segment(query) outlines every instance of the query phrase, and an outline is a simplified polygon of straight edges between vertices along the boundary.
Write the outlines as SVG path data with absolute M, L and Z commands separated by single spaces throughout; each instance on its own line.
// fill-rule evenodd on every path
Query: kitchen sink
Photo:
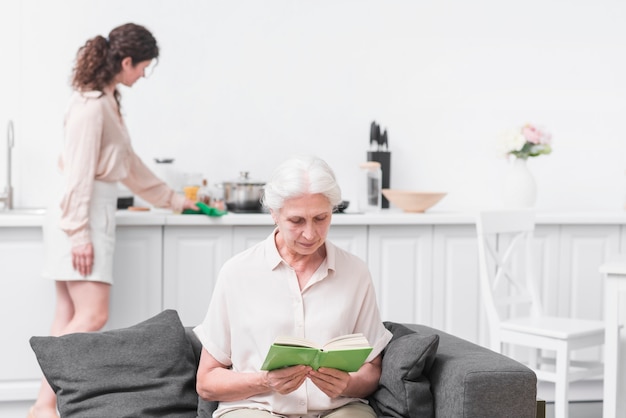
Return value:
M 45 208 L 15 208 L 17 209 L 5 210 L 0 209 L 0 216 L 12 216 L 33 215 L 41 215 L 45 214 L 46 210 Z

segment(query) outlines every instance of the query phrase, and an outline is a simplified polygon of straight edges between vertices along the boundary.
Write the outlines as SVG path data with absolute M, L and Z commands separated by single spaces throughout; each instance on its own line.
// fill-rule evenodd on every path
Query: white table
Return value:
M 624 356 L 626 349 L 626 333 L 620 330 L 620 326 L 626 323 L 626 279 L 626 257 L 606 263 L 600 267 L 600 272 L 605 274 L 606 279 L 605 286 L 605 321 L 606 325 L 605 344 L 605 359 L 603 413 L 603 418 L 609 418 L 626 417 L 626 362 Z

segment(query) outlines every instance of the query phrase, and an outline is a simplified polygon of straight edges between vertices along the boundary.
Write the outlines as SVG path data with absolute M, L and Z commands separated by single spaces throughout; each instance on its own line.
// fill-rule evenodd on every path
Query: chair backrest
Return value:
M 522 315 L 540 315 L 542 311 L 540 300 L 533 275 L 532 254 L 533 233 L 535 226 L 535 214 L 533 210 L 503 210 L 479 212 L 477 219 L 477 228 L 481 294 L 485 305 L 488 319 L 491 330 L 495 331 L 497 324 L 503 320 Z

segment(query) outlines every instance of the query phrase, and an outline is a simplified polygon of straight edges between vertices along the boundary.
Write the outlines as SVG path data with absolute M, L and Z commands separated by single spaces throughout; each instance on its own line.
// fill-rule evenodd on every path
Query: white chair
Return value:
M 603 346 L 605 330 L 603 321 L 548 316 L 544 315 L 533 275 L 532 256 L 533 233 L 535 225 L 535 214 L 533 210 L 502 210 L 479 213 L 477 221 L 478 247 L 481 291 L 489 325 L 490 343 L 492 350 L 505 354 L 514 346 L 530 347 L 529 360 L 524 362 L 535 371 L 538 379 L 555 383 L 555 417 L 560 418 L 568 417 L 568 391 L 570 382 L 603 375 L 603 364 L 596 361 L 579 361 L 572 359 L 572 351 L 584 348 Z

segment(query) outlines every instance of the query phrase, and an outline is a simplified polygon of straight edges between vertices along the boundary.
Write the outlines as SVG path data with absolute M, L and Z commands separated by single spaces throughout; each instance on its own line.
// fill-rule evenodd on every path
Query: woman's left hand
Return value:
M 350 379 L 350 374 L 341 370 L 329 368 L 319 368 L 317 371 L 313 370 L 309 372 L 308 376 L 312 383 L 316 385 L 321 391 L 331 398 L 336 398 L 342 395 L 348 386 Z
M 92 271 L 94 260 L 94 252 L 92 243 L 88 243 L 86 244 L 80 245 L 73 247 L 71 251 L 72 257 L 72 265 L 74 270 L 78 271 L 80 275 L 84 277 L 90 275 Z

